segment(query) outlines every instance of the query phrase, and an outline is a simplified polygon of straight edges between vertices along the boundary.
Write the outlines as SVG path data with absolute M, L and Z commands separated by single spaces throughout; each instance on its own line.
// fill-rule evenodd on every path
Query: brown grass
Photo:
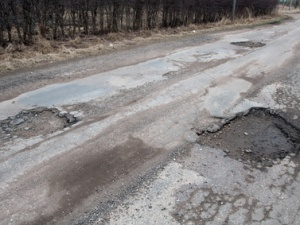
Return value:
M 298 14 L 300 13 L 300 9 L 299 7 L 295 9 L 294 7 L 291 7 L 291 10 L 289 10 L 289 6 L 285 6 L 283 7 L 282 5 L 278 7 L 278 10 L 280 14 Z
M 39 65 L 62 61 L 82 57 L 101 54 L 107 52 L 126 47 L 146 43 L 151 41 L 167 39 L 171 37 L 180 37 L 184 36 L 230 29 L 239 29 L 237 28 L 256 26 L 271 23 L 275 23 L 284 19 L 284 16 L 276 15 L 253 18 L 250 11 L 247 15 L 243 17 L 245 18 L 232 21 L 228 18 L 224 18 L 220 21 L 216 23 L 203 24 L 199 25 L 192 25 L 183 27 L 163 29 L 145 30 L 137 32 L 123 33 L 125 32 L 115 33 L 111 33 L 100 37 L 94 36 L 77 37 L 74 39 L 63 41 L 46 40 L 40 36 L 36 36 L 35 44 L 32 46 L 26 46 L 22 44 L 11 44 L 4 49 L 0 49 L 0 74 L 8 73 L 7 72 L 24 68 L 31 68 Z

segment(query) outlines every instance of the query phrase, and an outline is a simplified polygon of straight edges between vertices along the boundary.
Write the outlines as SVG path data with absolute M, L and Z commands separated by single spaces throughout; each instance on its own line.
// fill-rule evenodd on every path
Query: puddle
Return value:
M 287 122 L 284 118 L 273 112 L 267 109 L 256 108 L 249 111 L 248 115 L 239 115 L 228 121 L 224 120 L 224 126 L 220 128 L 218 125 L 216 125 L 199 134 L 199 144 L 210 146 L 210 147 L 222 149 L 227 155 L 227 156 L 259 168 L 271 166 L 278 163 L 288 155 L 294 156 L 300 152 L 300 130 Z
M 231 44 L 244 47 L 256 48 L 265 46 L 265 44 L 260 42 L 242 41 L 244 42 L 231 42 Z
M 55 108 L 48 108 L 40 107 L 34 109 L 28 110 L 24 110 L 17 114 L 16 116 L 10 117 L 4 120 L 0 121 L 0 142 L 4 142 L 8 141 L 13 138 L 28 138 L 41 135 L 46 135 L 70 126 L 78 122 L 78 118 L 71 114 L 64 112 L 62 112 Z

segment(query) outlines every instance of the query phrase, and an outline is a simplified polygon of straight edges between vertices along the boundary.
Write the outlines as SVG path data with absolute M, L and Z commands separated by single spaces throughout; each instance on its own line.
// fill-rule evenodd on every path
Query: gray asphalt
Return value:
M 76 62 L 71 62 L 48 83 L 35 78 L 36 86 L 29 87 L 24 80 L 22 94 L 10 87 L 2 90 L 4 96 L 8 96 L 0 103 L 0 120 L 12 117 L 21 111 L 39 107 L 49 107 L 78 116 L 79 123 L 45 135 L 33 134 L 30 138 L 13 137 L 0 144 L 0 224 L 195 224 L 300 224 L 300 189 L 299 158 L 298 154 L 289 154 L 271 167 L 260 169 L 248 166 L 243 162 L 226 156 L 226 149 L 209 147 L 199 144 L 199 132 L 213 125 L 220 124 L 224 118 L 231 118 L 254 107 L 268 108 L 277 112 L 296 128 L 300 128 L 299 104 L 300 100 L 299 55 L 300 15 L 293 15 L 294 19 L 281 24 L 217 33 L 206 36 L 196 34 L 188 40 L 173 40 L 172 43 L 190 43 L 185 46 L 178 44 L 160 49 L 158 43 L 152 46 L 157 52 L 145 53 L 146 49 L 151 49 L 151 45 L 120 53 L 124 60 L 119 56 L 120 66 L 114 68 L 110 65 L 104 65 L 87 73 L 81 72 L 68 81 L 64 78 L 69 76 Z M 233 45 L 230 43 L 245 41 L 266 43 L 263 47 L 253 48 Z M 49 69 L 40 69 L 38 73 L 49 73 Z M 92 64 L 97 68 L 99 56 Z

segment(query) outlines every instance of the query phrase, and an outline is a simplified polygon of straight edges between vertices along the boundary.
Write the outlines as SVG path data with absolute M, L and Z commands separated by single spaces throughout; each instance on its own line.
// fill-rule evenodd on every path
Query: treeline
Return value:
M 9 42 L 21 42 L 27 44 L 34 43 L 34 35 L 40 35 L 48 39 L 58 39 L 74 37 L 79 34 L 88 35 L 99 35 L 110 32 L 127 31 L 145 29 L 151 29 L 159 27 L 174 27 L 192 24 L 207 23 L 221 20 L 223 16 L 230 17 L 232 12 L 232 4 L 233 0 L 0 0 L 0 45 L 4 46 Z M 236 16 L 242 15 L 246 9 L 251 10 L 254 16 L 262 15 L 270 13 L 277 6 L 277 0 L 237 0 Z

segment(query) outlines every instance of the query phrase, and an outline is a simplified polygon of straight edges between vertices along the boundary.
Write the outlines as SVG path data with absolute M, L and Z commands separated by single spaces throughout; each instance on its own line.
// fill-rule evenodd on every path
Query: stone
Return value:
M 64 117 L 65 116 L 67 112 L 63 111 L 61 112 L 59 112 L 58 116 L 60 117 Z
M 251 149 L 247 149 L 246 148 L 245 153 L 252 153 L 252 150 Z
M 219 125 L 215 124 L 207 128 L 207 131 L 211 133 L 214 133 L 218 131 L 218 129 L 219 131 L 221 127 Z
M 192 143 L 196 142 L 197 138 L 198 140 L 198 135 L 194 132 L 190 131 L 188 133 L 187 131 L 184 135 L 184 139 L 188 142 Z M 78 117 L 76 116 L 75 116 L 76 118 Z
M 25 122 L 26 121 L 22 118 L 17 118 L 13 120 L 12 123 L 14 126 L 17 126 Z
M 79 113 L 78 111 L 71 111 L 70 113 L 71 115 L 75 115 Z
M 68 115 L 68 113 L 66 116 L 68 124 L 69 123 L 74 123 L 76 121 L 75 117 L 71 116 L 73 115 Z

